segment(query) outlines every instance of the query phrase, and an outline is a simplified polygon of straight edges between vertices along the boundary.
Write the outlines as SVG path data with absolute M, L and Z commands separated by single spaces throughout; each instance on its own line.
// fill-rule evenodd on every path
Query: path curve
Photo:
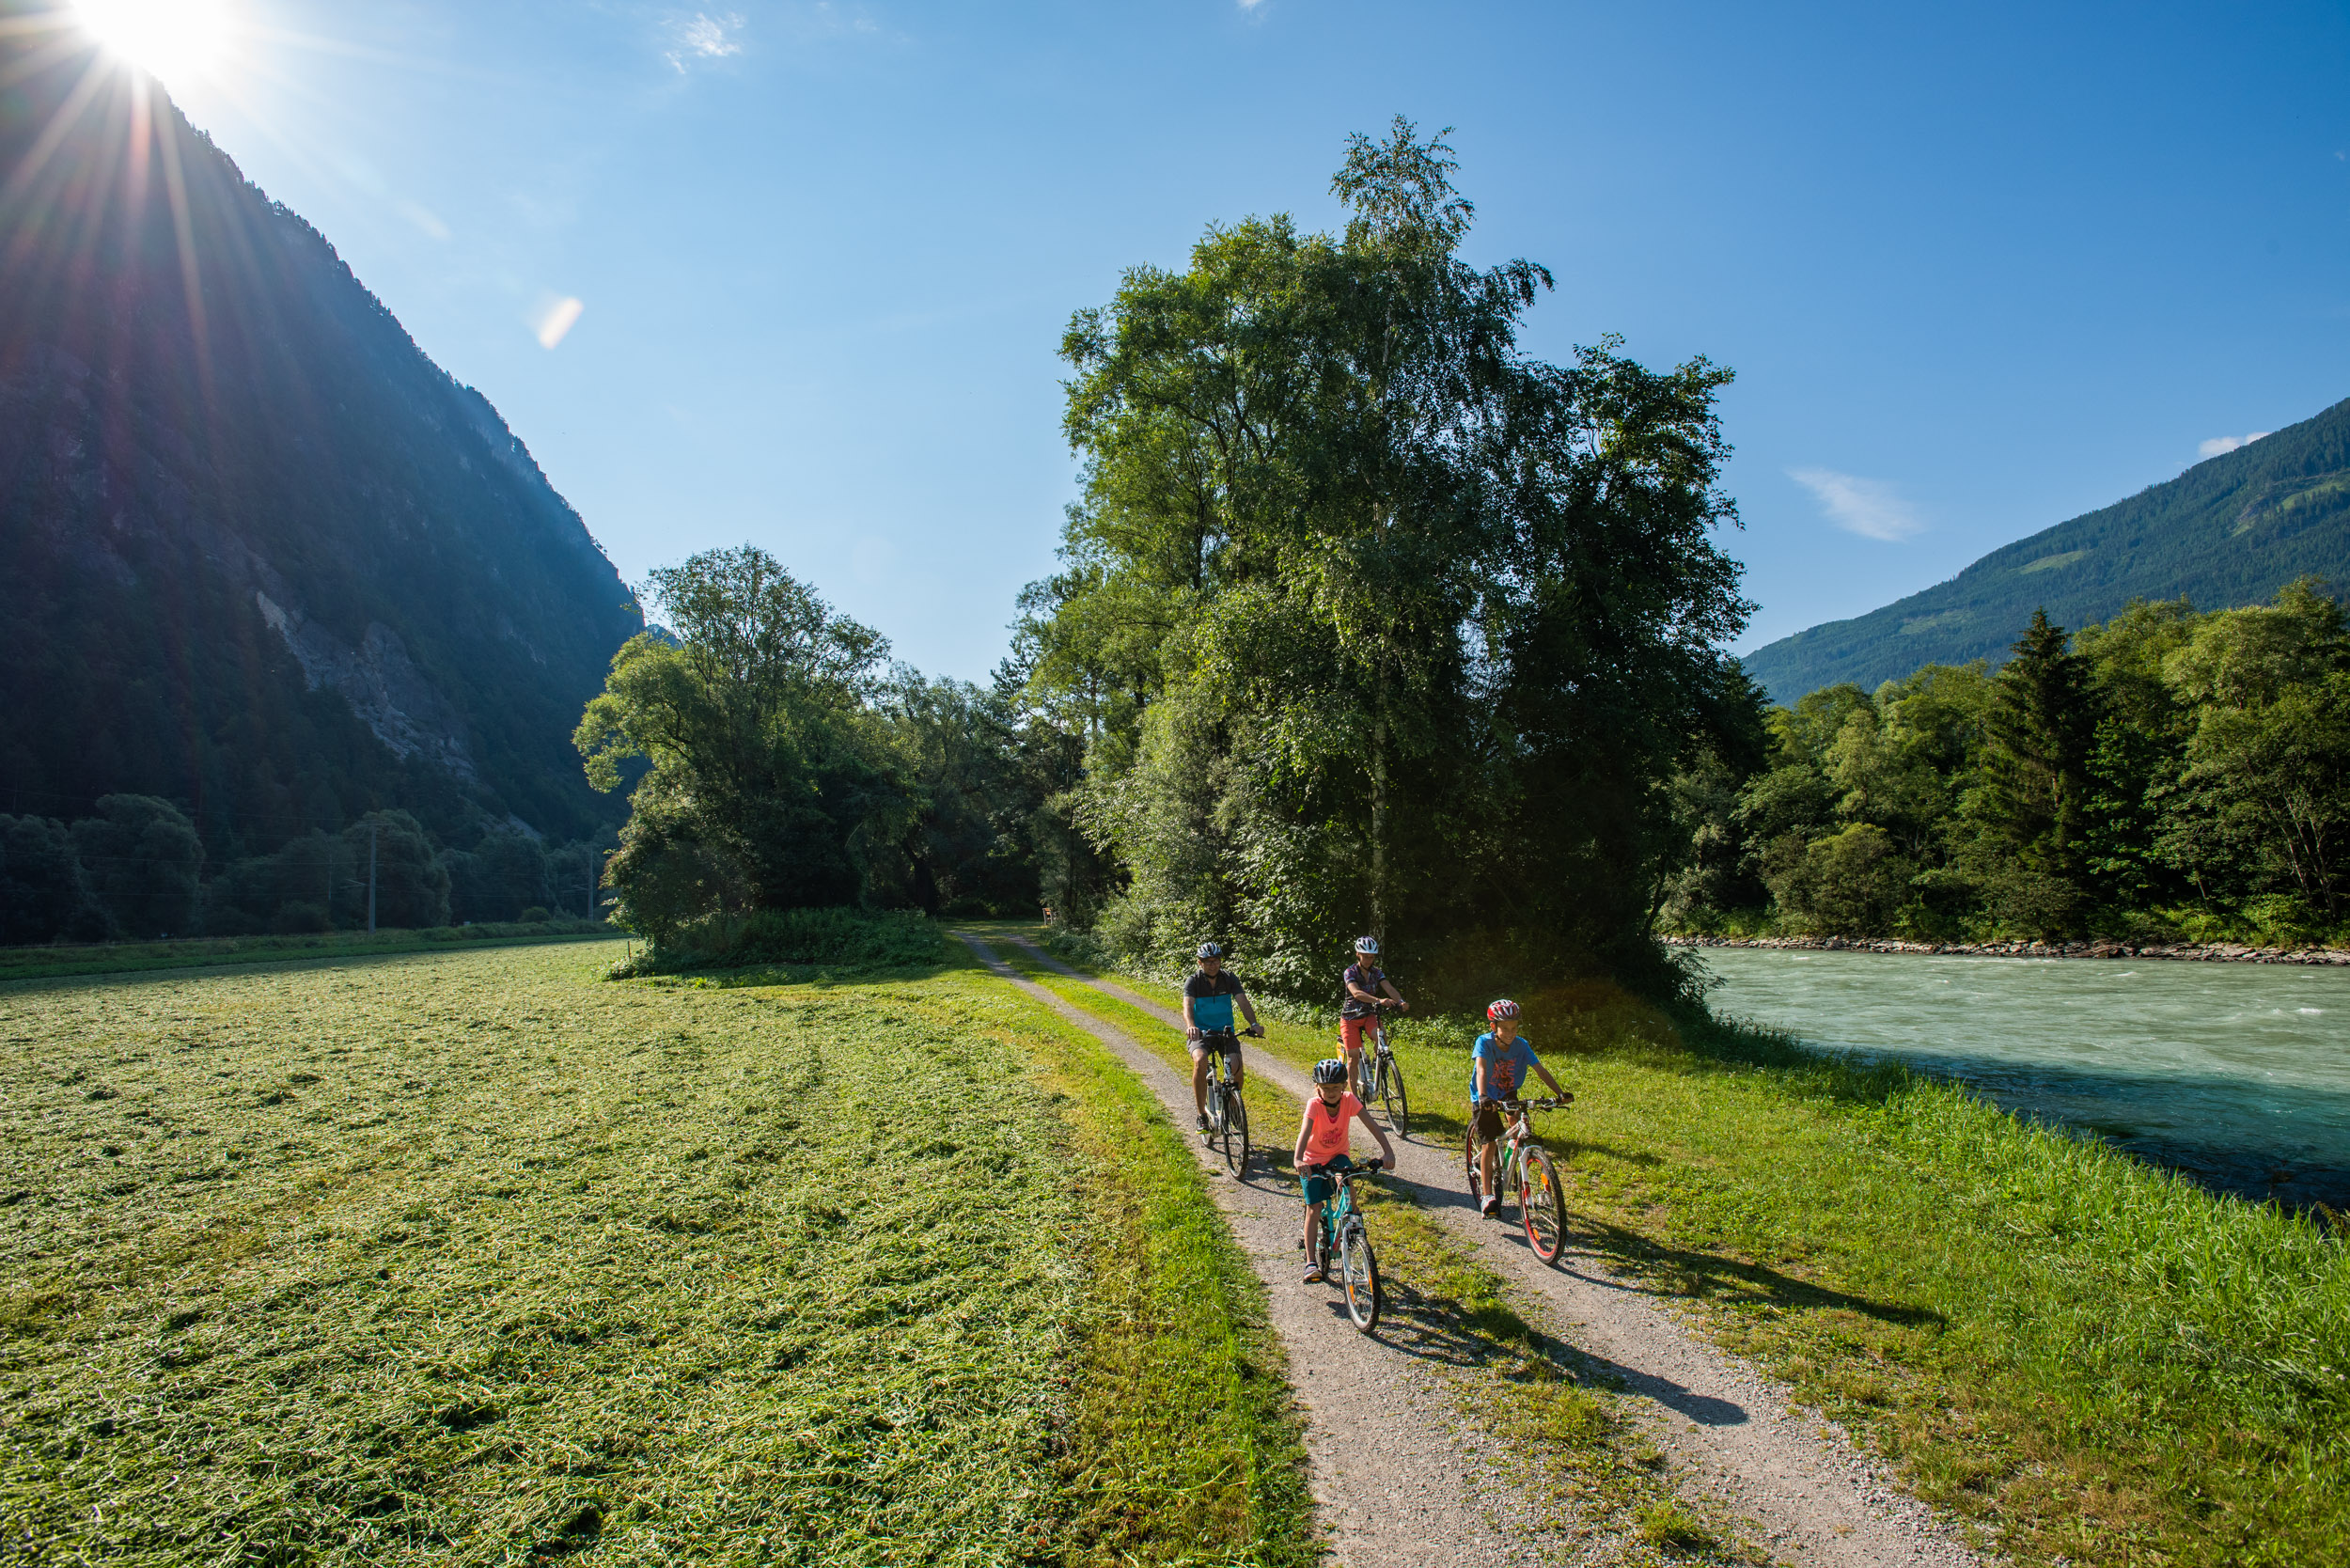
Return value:
M 1692 1491 L 1707 1497 L 1748 1525 L 1773 1555 L 1809 1568 L 1981 1568 L 1983 1561 L 1930 1507 L 1899 1488 L 1890 1469 L 1795 1403 L 1778 1382 L 1705 1342 L 1650 1300 L 1645 1285 L 1612 1270 L 1586 1248 L 1573 1248 L 1555 1268 L 1535 1258 L 1520 1229 L 1480 1218 L 1468 1196 L 1454 1150 L 1399 1138 L 1397 1184 L 1412 1187 L 1424 1211 L 1491 1267 L 1548 1310 L 1550 1329 L 1619 1376 Z M 1083 973 L 1023 938 L 1012 937 L 1039 964 L 1129 1003 L 1180 1030 L 1181 1014 L 1117 981 Z M 1249 1072 L 1302 1098 L 1310 1086 L 1298 1072 L 1260 1052 L 1249 1058 Z
M 1355 1331 L 1335 1291 L 1300 1287 L 1299 1201 L 1263 1179 L 1231 1181 L 1220 1161 L 1186 1136 L 1211 1175 L 1209 1186 L 1236 1240 L 1267 1289 L 1269 1319 L 1288 1353 L 1293 1391 L 1308 1419 L 1307 1443 L 1312 1491 L 1333 1551 L 1346 1568 L 1501 1568 L 1553 1560 L 1533 1533 L 1497 1521 L 1535 1516 L 1524 1500 L 1499 1492 L 1455 1434 L 1443 1393 L 1391 1348 Z M 1022 977 L 975 936 L 955 933 L 986 966 L 1099 1040 L 1148 1085 L 1181 1129 L 1193 1122 L 1189 1080 L 1119 1029 Z

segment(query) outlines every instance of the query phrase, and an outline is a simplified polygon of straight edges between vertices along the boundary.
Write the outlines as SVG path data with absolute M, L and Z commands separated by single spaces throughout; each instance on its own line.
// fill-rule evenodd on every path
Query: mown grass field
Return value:
M 297 1562 L 1306 1563 L 1314 1552 L 1296 1429 L 1255 1283 L 1218 1226 L 1186 1147 L 1126 1073 L 1086 1037 L 964 962 L 850 983 L 604 981 L 617 946 L 527 948 L 0 989 L 0 1087 L 10 1129 L 0 1168 L 0 1560 L 160 1564 Z
M 1578 1102 L 1537 1121 L 1564 1167 L 1584 1235 L 1615 1262 L 1659 1283 L 1727 1346 L 1754 1356 L 1902 1463 L 1919 1494 L 1983 1528 L 2003 1553 L 2021 1562 L 2277 1568 L 2350 1562 L 2350 1238 L 2321 1221 L 2221 1197 L 2100 1145 L 2034 1127 L 1949 1086 L 1893 1068 L 1863 1069 L 1797 1050 L 1778 1038 L 1660 1013 L 1597 986 L 1528 997 L 1530 1038 Z M 1415 1134 L 1460 1139 L 1472 1020 L 1413 1018 L 1391 1030 L 1413 1088 Z M 1275 1021 L 1268 1046 L 1297 1065 L 1334 1052 L 1330 1027 Z

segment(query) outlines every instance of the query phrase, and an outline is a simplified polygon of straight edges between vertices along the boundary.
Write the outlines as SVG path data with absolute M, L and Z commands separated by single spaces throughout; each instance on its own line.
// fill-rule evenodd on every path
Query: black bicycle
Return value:
M 1390 1129 L 1399 1139 L 1408 1137 L 1409 1104 L 1402 1070 L 1387 1041 L 1383 1021 L 1373 1017 L 1365 1034 L 1362 1072 L 1363 1085 L 1358 1094 L 1367 1104 L 1375 1098 L 1385 1113 Z
M 1247 1114 L 1241 1089 L 1232 1074 L 1231 1061 L 1240 1049 L 1238 1037 L 1231 1028 L 1203 1031 L 1200 1045 L 1209 1057 L 1209 1073 L 1204 1104 L 1209 1121 L 1207 1136 L 1236 1177 L 1246 1172 L 1250 1152 Z

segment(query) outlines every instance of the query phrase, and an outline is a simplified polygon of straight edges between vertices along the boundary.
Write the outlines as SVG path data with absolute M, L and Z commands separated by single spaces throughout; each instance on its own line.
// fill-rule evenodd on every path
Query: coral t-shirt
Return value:
M 1320 1165 L 1347 1154 L 1349 1151 L 1351 1121 L 1364 1113 L 1364 1106 L 1354 1093 L 1343 1093 L 1334 1107 L 1317 1092 L 1308 1098 L 1306 1111 L 1308 1130 L 1306 1148 L 1308 1163 Z

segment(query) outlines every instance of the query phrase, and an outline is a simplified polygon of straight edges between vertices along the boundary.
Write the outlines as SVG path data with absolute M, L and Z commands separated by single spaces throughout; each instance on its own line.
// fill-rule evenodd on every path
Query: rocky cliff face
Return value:
M 446 832 L 512 816 L 557 837 L 580 836 L 619 812 L 586 787 L 568 735 L 618 646 L 643 624 L 620 577 L 487 400 L 436 368 L 311 227 L 257 189 L 157 91 L 141 106 L 130 78 L 50 31 L 0 25 L 0 811 L 70 817 L 110 791 L 161 794 L 185 803 L 215 844 L 256 845 L 377 807 L 404 806 Z M 0 0 L 0 24 L 29 14 L 21 0 Z

